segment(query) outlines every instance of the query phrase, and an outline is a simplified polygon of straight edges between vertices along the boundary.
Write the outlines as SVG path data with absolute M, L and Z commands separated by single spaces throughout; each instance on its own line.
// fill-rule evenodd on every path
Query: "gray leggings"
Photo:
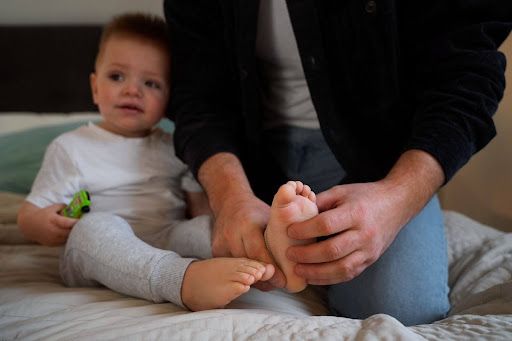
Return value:
M 211 258 L 211 220 L 209 216 L 200 216 L 188 221 L 181 221 L 169 226 L 154 234 L 138 238 L 128 223 L 118 216 L 106 213 L 88 213 L 73 227 L 60 260 L 60 274 L 66 285 L 74 287 L 81 286 L 96 286 L 103 285 L 115 291 L 155 302 L 169 301 L 184 307 L 180 294 L 184 274 L 189 264 L 198 258 Z

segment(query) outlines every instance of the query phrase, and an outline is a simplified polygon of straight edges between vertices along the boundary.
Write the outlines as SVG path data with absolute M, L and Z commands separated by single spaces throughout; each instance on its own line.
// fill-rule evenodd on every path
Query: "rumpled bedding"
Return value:
M 157 304 L 119 294 L 106 288 L 68 288 L 63 286 L 58 274 L 58 259 L 60 248 L 43 247 L 26 241 L 16 227 L 16 212 L 24 197 L 12 193 L 0 192 L 0 340 L 20 339 L 25 340 L 108 340 L 113 339 L 132 340 L 312 340 L 401 340 L 512 340 L 512 233 L 505 233 L 484 225 L 456 212 L 445 211 L 446 231 L 449 245 L 450 279 L 452 310 L 446 319 L 430 324 L 406 327 L 389 315 L 379 314 L 360 320 L 329 316 L 326 307 L 324 290 L 319 287 L 311 287 L 296 295 L 282 291 L 262 292 L 254 288 L 230 304 L 227 308 L 198 312 L 190 312 L 170 303 Z

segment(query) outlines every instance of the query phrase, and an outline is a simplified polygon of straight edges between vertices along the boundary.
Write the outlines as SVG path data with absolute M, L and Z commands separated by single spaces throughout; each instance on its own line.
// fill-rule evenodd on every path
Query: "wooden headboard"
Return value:
M 95 111 L 96 109 L 92 102 L 89 84 L 89 75 L 93 70 L 98 41 L 101 33 L 101 27 L 97 26 L 0 26 L 0 112 L 16 112 L 20 111 L 41 112 L 62 112 Z

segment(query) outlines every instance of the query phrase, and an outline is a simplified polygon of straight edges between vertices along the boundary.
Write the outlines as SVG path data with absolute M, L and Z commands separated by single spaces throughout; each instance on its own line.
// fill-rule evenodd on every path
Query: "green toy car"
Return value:
M 79 219 L 83 214 L 89 212 L 91 203 L 89 193 L 85 190 L 81 190 L 75 194 L 69 205 L 64 208 L 60 213 L 64 216 L 71 218 Z

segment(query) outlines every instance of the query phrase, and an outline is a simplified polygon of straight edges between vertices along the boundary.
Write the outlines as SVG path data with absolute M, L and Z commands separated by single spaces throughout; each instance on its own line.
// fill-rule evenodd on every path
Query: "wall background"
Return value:
M 508 86 L 504 98 L 495 117 L 498 132 L 498 136 L 482 151 L 475 156 L 454 178 L 441 192 L 440 197 L 444 208 L 458 211 L 484 223 L 498 228 L 512 232 L 512 87 Z M 163 0 L 5 0 L 0 0 L 0 24 L 53 24 L 57 23 L 96 24 L 106 22 L 111 16 L 128 11 L 146 11 L 163 16 Z M 512 84 L 512 36 L 507 39 L 501 49 L 507 56 L 510 65 L 507 69 L 507 76 L 508 84 Z
M 0 24 L 25 24 L 29 23 L 38 24 L 50 24 L 54 23 L 65 24 L 95 24 L 107 22 L 114 15 L 129 11 L 143 11 L 161 15 L 163 16 L 163 0 L 0 0 Z

